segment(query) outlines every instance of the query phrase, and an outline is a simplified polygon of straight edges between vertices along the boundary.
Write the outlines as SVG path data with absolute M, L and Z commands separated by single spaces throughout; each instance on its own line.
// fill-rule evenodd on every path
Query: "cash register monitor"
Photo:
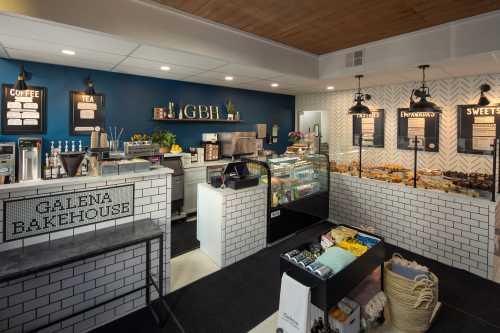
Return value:
M 249 171 L 246 162 L 232 162 L 227 164 L 224 170 L 223 174 L 228 177 L 237 178 L 243 178 L 249 175 Z

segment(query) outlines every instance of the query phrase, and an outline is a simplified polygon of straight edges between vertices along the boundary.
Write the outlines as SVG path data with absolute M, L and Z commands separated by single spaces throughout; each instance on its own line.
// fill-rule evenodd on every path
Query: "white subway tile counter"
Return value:
M 208 184 L 198 184 L 198 222 L 197 237 L 200 242 L 201 250 L 207 254 L 219 267 L 225 267 L 257 252 L 266 246 L 267 228 L 267 185 L 262 185 L 238 190 L 228 189 L 217 189 Z
M 500 203 L 478 198 L 473 198 L 462 195 L 442 192 L 436 190 L 416 189 L 407 186 L 335 173 L 331 173 L 330 200 L 330 219 L 337 223 L 346 223 L 358 226 L 363 224 L 375 227 L 379 235 L 383 236 L 386 242 L 454 267 L 466 270 L 485 278 L 496 280 L 495 253 L 496 227 L 500 212 Z
M 172 170 L 165 168 L 145 172 L 103 177 L 80 177 L 6 185 L 0 186 L 0 224 L 2 232 L 0 242 L 0 265 L 1 263 L 1 251 L 28 246 L 32 244 L 48 241 L 141 220 L 149 219 L 163 229 L 165 244 L 152 243 L 152 271 L 154 275 L 158 267 L 159 245 L 164 248 L 164 290 L 168 291 L 170 287 L 170 226 L 171 210 L 170 206 L 171 176 Z M 145 246 L 142 244 L 115 251 L 4 283 L 0 284 L 0 332 L 24 332 L 128 292 L 145 283 Z M 4 224 L 16 221 L 4 221 L 6 203 L 22 199 L 28 206 L 31 199 L 38 200 L 43 197 L 53 206 L 59 197 L 69 201 L 95 191 L 104 191 L 121 186 L 128 186 L 134 193 L 126 196 L 134 208 L 124 217 L 114 218 L 108 217 L 97 223 L 82 222 L 82 226 L 75 226 L 81 222 L 74 207 L 67 207 L 62 210 L 57 209 L 57 214 L 70 214 L 73 226 L 58 224 L 61 229 L 56 229 L 30 237 L 6 241 Z M 61 330 L 75 332 L 87 331 L 145 306 L 144 289 L 105 305 L 50 327 L 55 331 Z M 121 194 L 115 200 L 125 200 Z M 156 298 L 158 294 L 152 293 L 152 299 Z

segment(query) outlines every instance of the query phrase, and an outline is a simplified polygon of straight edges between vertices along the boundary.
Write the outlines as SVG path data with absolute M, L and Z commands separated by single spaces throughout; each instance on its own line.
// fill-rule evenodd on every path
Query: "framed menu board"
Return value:
M 457 105 L 457 152 L 461 153 L 476 154 L 491 154 L 492 150 L 492 145 L 495 139 L 500 137 L 500 104 L 481 107 L 477 105 Z
M 433 112 L 409 112 L 409 109 L 405 108 L 400 108 L 397 113 L 398 119 L 398 127 L 397 148 L 405 150 L 414 150 L 415 138 L 417 136 L 417 149 L 422 151 L 435 152 L 439 152 L 439 132 L 440 114 Z
M 46 108 L 47 88 L 31 86 L 26 90 L 16 90 L 13 85 L 7 84 L 2 84 L 2 91 L 1 126 L 3 134 L 41 134 L 46 132 Z
M 353 146 L 359 146 L 359 137 L 362 133 L 363 142 L 363 146 L 370 147 L 377 147 L 384 148 L 384 133 L 385 113 L 383 109 L 376 110 L 372 110 L 370 114 L 353 114 Z
M 93 131 L 100 130 L 105 128 L 105 110 L 104 108 L 105 98 L 103 94 L 88 95 L 83 92 L 72 91 L 70 94 L 70 135 L 89 135 Z

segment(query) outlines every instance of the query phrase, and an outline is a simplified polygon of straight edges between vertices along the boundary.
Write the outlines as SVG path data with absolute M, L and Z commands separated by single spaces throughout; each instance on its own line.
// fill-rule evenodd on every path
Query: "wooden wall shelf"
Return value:
M 239 120 L 235 120 L 217 119 L 153 119 L 154 121 L 165 122 L 180 123 L 182 122 L 187 123 L 191 122 L 192 123 L 240 123 L 243 121 Z

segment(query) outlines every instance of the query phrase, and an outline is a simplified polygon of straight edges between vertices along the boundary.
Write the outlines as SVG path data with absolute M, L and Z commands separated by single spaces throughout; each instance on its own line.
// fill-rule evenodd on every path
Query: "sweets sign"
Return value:
M 492 155 L 493 145 L 495 139 L 500 137 L 500 104 L 482 107 L 475 105 L 457 105 L 457 120 L 458 124 L 457 139 L 457 153 L 480 154 Z
M 66 193 L 47 196 L 8 200 L 4 201 L 4 242 L 35 236 L 42 234 L 88 225 L 119 218 L 130 216 L 134 215 L 134 184 L 78 192 Z

